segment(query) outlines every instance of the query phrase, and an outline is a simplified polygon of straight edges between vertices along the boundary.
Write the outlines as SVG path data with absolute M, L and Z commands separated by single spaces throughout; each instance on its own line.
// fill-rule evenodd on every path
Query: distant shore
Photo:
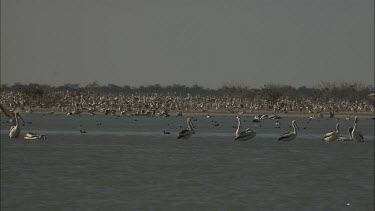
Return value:
M 193 117 L 210 115 L 212 117 L 234 117 L 238 116 L 249 117 L 253 117 L 259 115 L 266 115 L 270 116 L 274 115 L 279 117 L 290 118 L 307 118 L 311 117 L 320 118 L 329 118 L 329 112 L 322 112 L 323 117 L 319 117 L 319 113 L 309 113 L 305 112 L 293 111 L 286 113 L 270 111 L 264 110 L 266 111 L 260 111 L 262 110 L 257 111 L 241 113 L 232 112 L 228 111 L 217 111 L 213 110 L 211 111 L 207 111 L 203 112 L 195 111 L 182 112 L 182 116 L 189 116 Z M 361 118 L 366 118 L 370 119 L 375 117 L 375 113 L 371 112 L 336 112 L 334 118 L 339 118 L 339 119 L 348 117 L 353 118 L 357 116 Z M 34 108 L 32 114 L 45 115 L 67 115 L 67 112 L 62 112 L 47 108 Z M 169 111 L 169 116 L 177 116 L 177 110 L 173 111 Z M 78 115 L 89 115 L 88 111 L 85 111 Z M 93 112 L 97 115 L 105 115 L 104 113 L 98 112 Z M 31 113 L 26 112 L 22 112 L 22 115 L 28 115 Z M 116 115 L 119 116 L 119 112 L 116 112 Z M 137 115 L 140 116 L 149 116 L 147 115 Z

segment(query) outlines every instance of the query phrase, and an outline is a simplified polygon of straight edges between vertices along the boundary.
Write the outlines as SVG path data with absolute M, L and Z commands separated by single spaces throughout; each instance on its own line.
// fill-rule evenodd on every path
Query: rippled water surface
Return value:
M 275 128 L 275 120 L 263 120 L 261 124 L 254 125 L 249 118 L 243 118 L 243 127 L 250 127 L 257 131 L 257 136 L 248 142 L 234 142 L 234 137 L 236 122 L 234 117 L 193 118 L 197 133 L 188 140 L 176 141 L 177 132 L 186 127 L 186 117 L 171 117 L 167 118 L 151 117 L 117 117 L 99 115 L 93 116 L 76 116 L 28 115 L 25 120 L 32 123 L 22 128 L 22 133 L 29 131 L 47 134 L 47 140 L 27 141 L 20 138 L 9 142 L 8 135 L 10 124 L 1 123 L 1 210 L 128 210 L 132 209 L 151 210 L 340 210 L 374 210 L 374 119 L 360 119 L 359 128 L 365 136 L 366 143 L 341 142 L 327 143 L 320 141 L 324 133 L 334 129 L 336 122 L 340 122 L 343 135 L 347 136 L 346 127 L 353 125 L 352 121 L 330 119 L 314 120 L 308 124 L 306 119 L 296 119 L 300 129 L 298 136 L 293 142 L 285 143 L 276 141 L 280 134 L 292 130 L 289 126 L 292 119 L 282 118 L 280 128 Z M 87 134 L 80 134 L 79 129 L 86 130 Z M 165 130 L 172 134 L 163 134 Z

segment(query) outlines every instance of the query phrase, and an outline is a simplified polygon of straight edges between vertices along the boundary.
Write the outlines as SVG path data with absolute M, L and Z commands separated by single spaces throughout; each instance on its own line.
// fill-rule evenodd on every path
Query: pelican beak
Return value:
M 22 120 L 23 124 L 23 126 L 25 126 L 25 122 L 21 115 L 18 113 L 17 112 L 17 116 Z
M 195 128 L 194 124 L 191 122 L 190 123 L 193 129 L 194 128 Z
M 300 129 L 298 125 L 296 124 L 298 123 L 295 123 L 297 130 L 300 131 Z

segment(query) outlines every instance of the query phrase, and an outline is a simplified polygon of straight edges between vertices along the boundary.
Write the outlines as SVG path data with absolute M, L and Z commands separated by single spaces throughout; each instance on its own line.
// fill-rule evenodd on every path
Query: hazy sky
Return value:
M 43 83 L 53 85 L 62 85 L 66 83 L 78 83 L 84 85 L 97 80 L 100 85 L 113 84 L 134 86 L 156 84 L 167 85 L 176 83 L 188 85 L 198 84 L 205 87 L 216 88 L 226 84 L 238 84 L 256 87 L 270 83 L 298 86 L 318 85 L 321 81 L 362 82 L 368 85 L 374 83 L 374 0 L 177 0 L 1 0 L 1 83 L 10 85 L 16 82 L 25 83 Z

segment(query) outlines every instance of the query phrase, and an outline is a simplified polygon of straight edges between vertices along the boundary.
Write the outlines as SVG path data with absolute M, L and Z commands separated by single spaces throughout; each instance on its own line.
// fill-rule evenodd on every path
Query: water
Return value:
M 9 141 L 8 136 L 9 124 L 5 123 L 1 124 L 1 210 L 130 210 L 134 209 L 149 210 L 341 210 L 374 210 L 374 119 L 360 119 L 359 128 L 365 135 L 366 143 L 339 142 L 325 143 L 320 141 L 324 133 L 335 128 L 336 119 L 315 120 L 310 123 L 305 119 L 296 119 L 301 130 L 296 140 L 288 143 L 276 142 L 277 138 L 281 133 L 293 130 L 289 127 L 291 119 L 281 119 L 281 128 L 275 128 L 274 120 L 264 120 L 259 126 L 254 126 L 250 118 L 242 118 L 244 127 L 250 126 L 257 131 L 257 136 L 252 140 L 245 142 L 233 142 L 236 122 L 235 118 L 201 117 L 193 118 L 197 133 L 188 140 L 177 141 L 176 135 L 186 124 L 186 117 L 153 118 L 147 117 L 122 117 L 118 119 L 111 116 L 75 116 L 29 115 L 24 120 L 33 122 L 23 127 L 23 132 L 29 131 L 47 134 L 47 140 L 28 141 L 21 139 Z M 353 122 L 339 119 L 343 134 L 347 136 L 346 127 L 351 126 Z M 79 129 L 87 130 L 88 134 L 80 134 Z M 221 125 L 213 126 L 215 120 Z M 165 129 L 170 135 L 162 134 Z

